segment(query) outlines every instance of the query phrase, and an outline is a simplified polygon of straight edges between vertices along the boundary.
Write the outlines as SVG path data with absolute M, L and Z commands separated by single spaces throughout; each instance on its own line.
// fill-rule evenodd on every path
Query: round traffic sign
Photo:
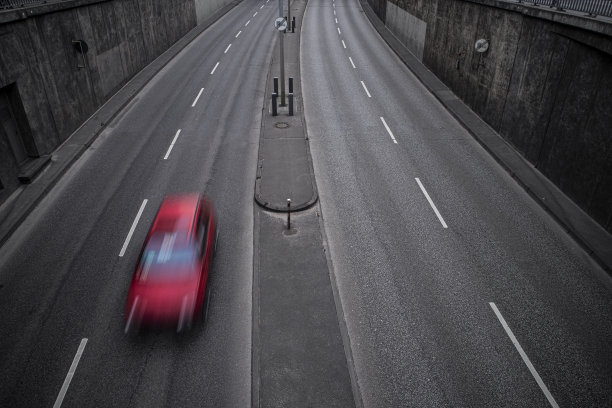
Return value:
M 275 21 L 274 26 L 280 31 L 285 31 L 287 28 L 287 21 L 282 17 L 278 17 Z

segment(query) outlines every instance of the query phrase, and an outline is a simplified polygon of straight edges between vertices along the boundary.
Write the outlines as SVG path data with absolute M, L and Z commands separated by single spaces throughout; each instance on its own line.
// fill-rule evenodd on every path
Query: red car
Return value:
M 142 325 L 176 326 L 177 333 L 190 326 L 203 310 L 205 320 L 210 296 L 207 286 L 212 259 L 215 252 L 218 232 L 213 205 L 209 200 L 198 194 L 167 197 L 162 204 L 143 247 L 128 295 L 126 307 L 126 333 Z

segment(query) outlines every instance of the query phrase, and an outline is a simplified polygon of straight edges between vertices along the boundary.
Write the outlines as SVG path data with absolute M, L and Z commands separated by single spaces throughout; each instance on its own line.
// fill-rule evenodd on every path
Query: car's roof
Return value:
M 167 197 L 162 204 L 151 232 L 165 231 L 172 232 L 183 232 L 188 234 L 191 230 L 200 197 L 198 194 L 186 194 L 188 195 L 172 196 Z

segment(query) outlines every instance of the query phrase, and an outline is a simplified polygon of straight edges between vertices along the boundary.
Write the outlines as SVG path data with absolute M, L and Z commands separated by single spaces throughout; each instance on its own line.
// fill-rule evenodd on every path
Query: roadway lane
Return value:
M 612 301 L 610 279 L 592 261 L 441 106 L 402 64 L 371 26 L 355 0 L 310 0 L 303 23 L 301 64 L 306 118 L 330 255 L 347 324 L 359 384 L 365 407 L 433 406 L 610 406 L 612 402 Z M 513 335 L 521 348 L 522 355 L 510 339 Z
M 56 401 L 78 349 L 82 352 L 61 407 L 106 406 L 203 406 L 230 407 L 247 406 L 250 400 L 253 192 L 264 89 L 274 32 L 271 25 L 277 10 L 276 5 L 264 0 L 245 0 L 192 42 L 142 90 L 62 179 L 0 251 L 0 308 L 0 352 L 4 356 L 1 363 L 0 407 L 52 406 Z M 220 229 L 219 246 L 212 273 L 212 300 L 209 323 L 182 337 L 169 333 L 151 333 L 132 338 L 124 336 L 124 303 L 142 242 L 164 195 L 186 191 L 204 191 L 217 205 Z M 148 200 L 123 256 L 119 256 L 131 226 L 145 199 Z M 89 339 L 82 349 L 78 348 L 83 338 Z

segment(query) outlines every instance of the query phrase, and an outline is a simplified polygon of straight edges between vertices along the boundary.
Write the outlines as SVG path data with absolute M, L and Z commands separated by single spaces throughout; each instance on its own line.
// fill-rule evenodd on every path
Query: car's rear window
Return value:
M 197 259 L 195 251 L 185 238 L 183 234 L 159 232 L 152 235 L 144 250 L 140 263 L 140 279 L 143 280 L 159 278 L 178 278 L 185 277 L 194 273 Z

